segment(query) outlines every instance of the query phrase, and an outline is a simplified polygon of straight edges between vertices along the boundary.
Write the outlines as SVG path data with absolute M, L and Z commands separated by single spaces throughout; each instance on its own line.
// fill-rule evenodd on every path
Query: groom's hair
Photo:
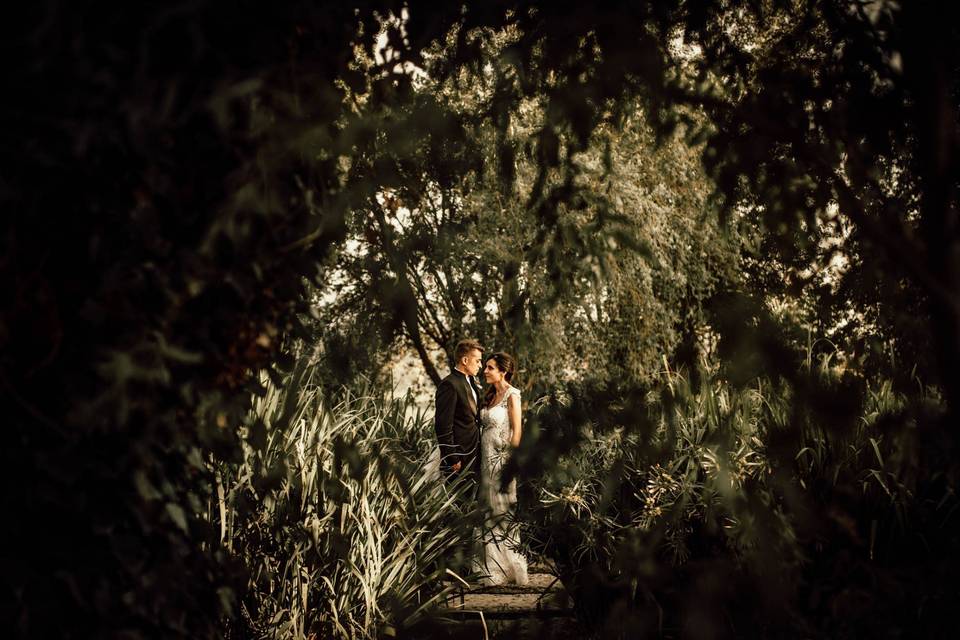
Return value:
M 468 355 L 472 350 L 479 350 L 482 354 L 483 348 L 481 344 L 475 340 L 466 339 L 459 342 L 456 346 L 454 354 L 454 360 L 456 364 L 459 364 L 462 358 Z

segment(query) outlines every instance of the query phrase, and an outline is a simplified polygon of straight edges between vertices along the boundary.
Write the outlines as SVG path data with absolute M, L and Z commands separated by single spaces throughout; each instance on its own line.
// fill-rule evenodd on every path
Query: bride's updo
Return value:
M 492 359 L 495 363 L 499 371 L 504 372 L 504 378 L 508 383 L 512 381 L 513 375 L 516 370 L 516 361 L 512 356 L 504 352 L 496 352 L 485 358 L 484 363 Z M 485 399 L 484 406 L 489 406 L 491 402 L 496 395 L 496 389 L 493 385 L 489 385 L 485 393 Z

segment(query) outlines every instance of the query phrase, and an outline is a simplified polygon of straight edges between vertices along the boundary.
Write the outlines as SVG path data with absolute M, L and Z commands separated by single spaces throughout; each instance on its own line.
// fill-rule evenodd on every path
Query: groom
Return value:
M 481 395 L 474 380 L 481 367 L 483 347 L 474 340 L 463 340 L 457 344 L 454 354 L 455 366 L 453 371 L 441 381 L 436 391 L 435 408 L 435 427 L 441 455 L 441 469 L 450 481 L 466 471 L 473 471 L 475 480 L 479 473 L 479 406 Z

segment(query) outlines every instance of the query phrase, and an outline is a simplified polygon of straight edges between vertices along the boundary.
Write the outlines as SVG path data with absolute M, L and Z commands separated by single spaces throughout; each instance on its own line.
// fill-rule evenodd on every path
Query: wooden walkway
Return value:
M 572 604 L 561 583 L 544 566 L 532 566 L 528 585 L 474 586 L 458 588 L 437 613 L 441 622 L 434 630 L 432 637 L 468 640 L 487 638 L 495 640 L 510 638 L 544 638 L 558 640 L 571 640 L 582 637 L 573 617 Z

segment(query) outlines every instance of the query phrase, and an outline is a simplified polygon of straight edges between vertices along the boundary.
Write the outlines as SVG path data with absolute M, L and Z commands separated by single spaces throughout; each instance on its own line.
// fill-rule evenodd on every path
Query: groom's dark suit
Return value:
M 442 380 L 437 389 L 435 407 L 435 427 L 441 455 L 441 467 L 448 475 L 457 462 L 461 463 L 460 472 L 470 470 L 479 475 L 479 425 L 478 404 L 480 392 L 473 383 L 472 379 L 456 369 Z M 471 392 L 471 387 L 476 394 Z

